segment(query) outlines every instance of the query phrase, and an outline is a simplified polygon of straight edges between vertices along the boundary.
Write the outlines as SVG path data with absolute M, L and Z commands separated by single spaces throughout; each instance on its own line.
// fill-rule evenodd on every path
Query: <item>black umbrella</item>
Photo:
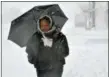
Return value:
M 53 4 L 51 5 L 46 5 L 40 6 L 36 6 L 31 9 L 25 13 L 14 20 L 12 21 L 10 31 L 8 38 L 10 40 L 14 42 L 20 46 L 21 47 L 27 46 L 26 45 L 31 36 L 36 32 L 37 32 L 37 22 L 39 18 L 43 15 L 49 15 L 51 17 L 54 24 L 55 25 L 61 30 L 63 26 L 68 19 L 65 15 L 61 9 L 58 4 Z

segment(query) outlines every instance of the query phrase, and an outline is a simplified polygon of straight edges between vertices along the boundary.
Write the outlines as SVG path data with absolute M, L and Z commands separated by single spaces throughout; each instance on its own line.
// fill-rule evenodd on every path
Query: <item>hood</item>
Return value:
M 53 24 L 52 18 L 50 16 L 46 15 L 45 15 L 43 16 L 42 16 L 38 19 L 37 24 L 37 28 L 40 33 L 45 34 L 49 34 L 56 30 L 56 26 L 54 25 Z M 50 20 L 50 25 L 51 29 L 49 31 L 45 32 L 43 32 L 40 28 L 39 20 L 43 18 L 44 16 L 45 18 L 45 16 L 49 18 Z

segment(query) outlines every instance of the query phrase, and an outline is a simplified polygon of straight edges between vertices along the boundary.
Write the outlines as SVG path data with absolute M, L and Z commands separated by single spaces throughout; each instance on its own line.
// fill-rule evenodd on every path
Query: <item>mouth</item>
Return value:
M 48 32 L 49 30 L 49 28 L 40 29 L 44 32 Z

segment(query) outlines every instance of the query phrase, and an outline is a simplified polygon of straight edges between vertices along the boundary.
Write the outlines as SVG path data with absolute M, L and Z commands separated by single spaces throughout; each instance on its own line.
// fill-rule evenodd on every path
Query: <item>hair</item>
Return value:
M 42 20 L 46 20 L 49 24 L 51 23 L 50 19 L 46 16 L 45 16 L 39 20 L 39 24 Z

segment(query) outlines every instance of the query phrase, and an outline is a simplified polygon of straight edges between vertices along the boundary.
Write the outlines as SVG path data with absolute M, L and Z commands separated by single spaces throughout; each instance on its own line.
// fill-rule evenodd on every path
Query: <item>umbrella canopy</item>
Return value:
M 46 5 L 40 6 L 36 6 L 31 9 L 22 15 L 15 19 L 11 22 L 11 26 L 9 34 L 8 39 L 19 45 L 21 47 L 27 46 L 26 45 L 31 36 L 36 32 L 37 32 L 38 28 L 37 30 L 37 22 L 41 16 L 48 15 L 52 18 L 53 24 L 54 25 L 56 25 L 61 30 L 63 26 L 68 19 L 65 15 L 61 9 L 58 4 L 54 4 L 50 5 Z

